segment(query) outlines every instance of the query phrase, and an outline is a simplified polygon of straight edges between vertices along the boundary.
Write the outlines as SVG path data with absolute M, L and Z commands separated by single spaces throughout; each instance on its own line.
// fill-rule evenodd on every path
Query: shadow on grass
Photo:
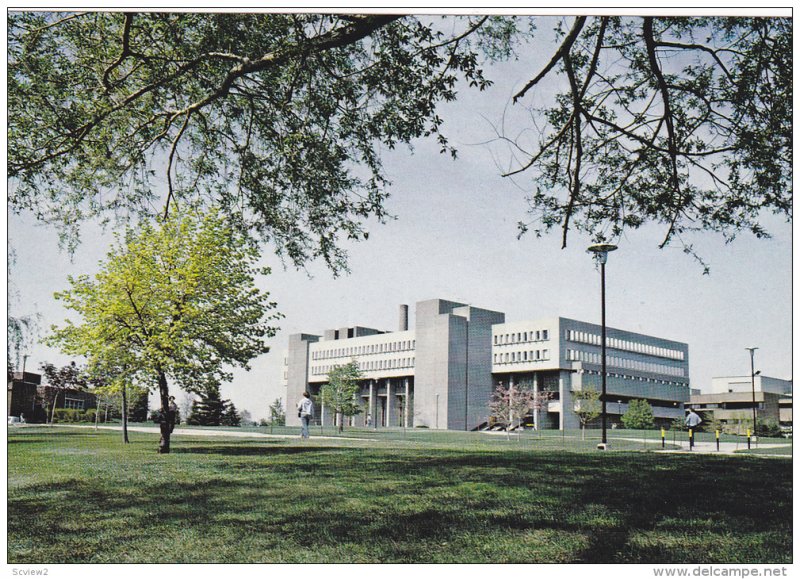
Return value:
M 742 458 L 629 454 L 587 455 L 526 452 L 480 452 L 319 447 L 249 441 L 228 444 L 188 441 L 173 448 L 175 463 L 163 456 L 145 468 L 133 461 L 98 477 L 85 477 L 77 469 L 63 480 L 8 492 L 9 562 L 82 562 L 306 562 L 301 556 L 320 562 L 511 562 L 660 563 L 691 562 L 774 562 L 791 560 L 791 462 Z M 753 480 L 772 481 L 768 495 L 752 485 Z

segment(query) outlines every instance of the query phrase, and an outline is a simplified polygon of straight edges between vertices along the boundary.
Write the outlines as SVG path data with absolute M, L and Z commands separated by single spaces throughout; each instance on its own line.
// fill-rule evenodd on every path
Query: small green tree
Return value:
M 625 413 L 622 418 L 623 425 L 628 429 L 649 429 L 653 428 L 655 423 L 652 407 L 647 400 L 641 399 L 631 399 L 628 405 L 628 409 Z
M 354 416 L 362 411 L 358 400 L 359 382 L 363 377 L 356 361 L 352 361 L 347 364 L 336 366 L 328 373 L 328 383 L 322 387 L 320 394 L 323 403 L 331 409 L 337 418 L 339 431 L 342 432 L 344 427 L 344 417 Z
M 241 425 L 241 417 L 236 408 L 234 403 L 228 401 L 225 405 L 221 418 L 221 425 L 226 426 L 230 426 L 237 427 Z
M 600 394 L 594 387 L 588 387 L 572 393 L 574 403 L 574 411 L 580 421 L 582 433 L 582 440 L 585 440 L 585 431 L 587 424 L 601 415 L 601 407 Z
M 202 393 L 199 401 L 194 401 L 188 421 L 189 425 L 217 426 L 221 425 L 224 412 L 227 401 L 222 400 L 218 386 L 214 385 L 208 387 L 204 393 Z
M 282 404 L 282 398 L 277 398 L 269 408 L 269 424 L 276 426 L 285 426 L 286 422 L 286 414 Z
M 256 287 L 255 276 L 269 271 L 255 266 L 261 253 L 227 225 L 215 210 L 205 213 L 186 208 L 183 212 L 176 211 L 156 222 L 144 221 L 120 238 L 95 276 L 69 277 L 71 288 L 56 295 L 68 310 L 74 310 L 83 320 L 79 323 L 67 322 L 64 327 L 54 329 L 47 343 L 69 354 L 86 356 L 91 367 L 121 370 L 118 379 L 158 390 L 162 415 L 168 415 L 170 380 L 190 391 L 201 394 L 223 381 L 231 379 L 230 366 L 238 365 L 248 369 L 249 360 L 269 350 L 265 340 L 277 331 L 268 322 L 280 316 L 269 313 L 276 306 Z M 170 428 L 165 420 L 161 425 L 160 453 L 169 453 Z

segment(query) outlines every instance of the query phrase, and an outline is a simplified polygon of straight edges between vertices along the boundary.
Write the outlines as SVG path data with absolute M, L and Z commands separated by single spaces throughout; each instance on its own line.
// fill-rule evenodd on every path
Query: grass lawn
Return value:
M 639 451 L 641 443 L 614 442 L 614 452 L 595 452 L 596 440 L 580 441 L 579 434 L 564 448 L 566 437 L 552 436 L 510 439 L 480 433 L 355 431 L 337 440 L 236 439 L 175 436 L 171 455 L 156 455 L 157 434 L 131 432 L 132 444 L 122 445 L 120 432 L 45 427 L 8 429 L 8 563 L 170 563 L 308 562 L 553 563 L 567 562 L 666 563 L 791 563 L 792 533 L 791 460 L 756 456 L 666 455 Z

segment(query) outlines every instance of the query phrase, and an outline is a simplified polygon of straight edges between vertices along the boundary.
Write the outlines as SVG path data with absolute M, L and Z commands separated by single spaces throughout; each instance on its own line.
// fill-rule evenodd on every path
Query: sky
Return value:
M 438 297 L 505 312 L 507 322 L 561 316 L 600 323 L 600 275 L 586 249 L 591 240 L 572 232 L 567 249 L 561 249 L 560 229 L 537 240 L 531 233 L 517 240 L 517 222 L 526 218 L 526 178 L 514 182 L 500 176 L 495 149 L 487 145 L 513 93 L 542 68 L 544 55 L 551 49 L 542 25 L 540 41 L 515 62 L 486 68 L 495 85 L 483 93 L 462 92 L 457 102 L 441 107 L 445 133 L 460 152 L 456 160 L 439 154 L 436 143 L 416 141 L 412 152 L 405 148 L 385 152 L 383 160 L 392 184 L 387 208 L 396 218 L 385 224 L 369 222 L 369 240 L 348 247 L 350 273 L 336 278 L 319 262 L 301 271 L 284 267 L 266 246 L 263 261 L 274 273 L 259 281 L 283 314 L 278 334 L 270 341 L 271 351 L 253 361 L 251 371 L 235 370 L 233 382 L 222 386 L 222 394 L 257 419 L 266 417 L 270 403 L 285 396 L 282 380 L 283 355 L 289 334 L 358 325 L 396 331 L 399 304 L 409 304 L 412 329 L 415 302 Z M 756 369 L 768 376 L 792 379 L 792 226 L 769 214 L 763 220 L 773 239 L 759 240 L 744 232 L 730 245 L 714 234 L 699 234 L 689 239 L 712 270 L 705 276 L 701 266 L 678 247 L 657 248 L 666 231 L 650 226 L 629 233 L 618 242 L 619 249 L 610 255 L 607 267 L 607 325 L 688 343 L 691 388 L 708 389 L 713 376 L 750 375 L 750 357 L 745 348 L 756 346 Z M 68 288 L 67 275 L 94 273 L 112 241 L 112 233 L 87 224 L 83 231 L 83 242 L 73 256 L 59 250 L 57 234 L 28 215 L 8 215 L 8 238 L 17 258 L 10 276 L 19 297 L 9 304 L 11 315 L 39 314 L 42 336 L 52 324 L 60 324 L 69 315 L 53 297 L 54 292 Z M 72 359 L 37 343 L 28 350 L 27 371 L 36 371 L 42 362 L 67 363 Z

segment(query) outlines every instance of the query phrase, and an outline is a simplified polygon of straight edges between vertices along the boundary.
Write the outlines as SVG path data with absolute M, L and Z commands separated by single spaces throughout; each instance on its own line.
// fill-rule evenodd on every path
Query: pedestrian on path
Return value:
M 301 438 L 305 439 L 309 439 L 309 424 L 314 415 L 314 405 L 309 393 L 307 391 L 303 393 L 303 398 L 299 401 L 297 406 L 298 412 L 298 416 L 301 421 Z
M 688 413 L 685 420 L 685 425 L 694 432 L 697 432 L 697 427 L 703 422 L 699 415 L 695 413 L 693 409 L 689 409 Z

